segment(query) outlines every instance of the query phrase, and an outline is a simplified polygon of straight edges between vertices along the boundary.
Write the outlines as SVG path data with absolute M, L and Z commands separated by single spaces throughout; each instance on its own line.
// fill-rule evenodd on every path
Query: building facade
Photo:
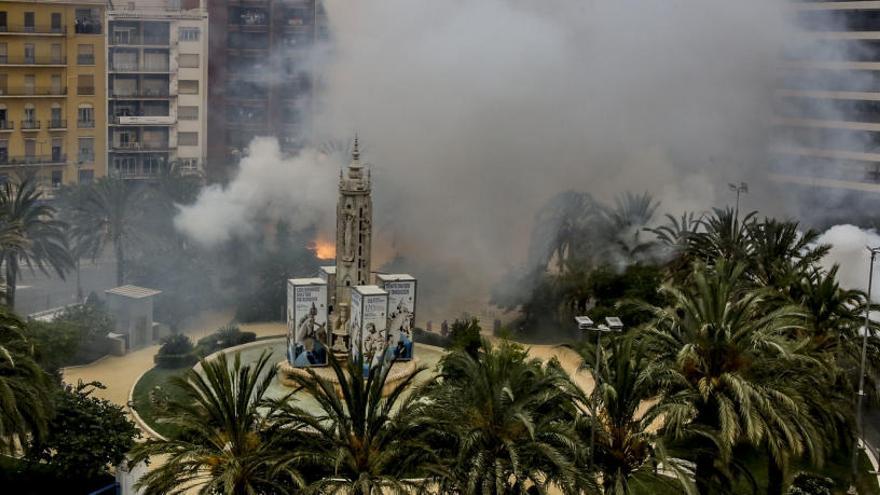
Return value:
M 104 83 L 105 31 L 104 26 L 105 2 L 100 0 L 0 0 L 0 180 L 5 180 L 12 175 L 35 174 L 44 190 L 49 191 L 62 185 L 90 181 L 107 173 L 105 150 L 106 101 Z
M 108 11 L 107 89 L 108 93 L 107 117 L 108 167 L 110 175 L 126 179 L 151 179 L 173 167 L 186 174 L 202 174 L 207 156 L 208 108 L 207 104 L 208 60 L 208 12 L 197 2 L 182 2 L 175 0 L 139 0 L 125 4 L 117 3 L 115 8 Z
M 213 169 L 208 175 L 221 180 L 228 175 L 229 168 L 238 162 L 255 136 L 277 136 L 284 151 L 291 152 L 300 149 L 311 113 L 313 77 L 307 66 L 311 51 L 317 41 L 325 36 L 324 10 L 318 0 L 209 0 L 209 12 L 211 28 L 209 105 L 219 113 L 210 121 L 208 159 Z
M 772 178 L 786 183 L 870 192 L 880 192 L 880 1 L 817 1 L 813 2 L 790 2 L 795 20 L 802 33 L 785 51 L 779 73 L 775 118 L 776 131 L 772 170 Z

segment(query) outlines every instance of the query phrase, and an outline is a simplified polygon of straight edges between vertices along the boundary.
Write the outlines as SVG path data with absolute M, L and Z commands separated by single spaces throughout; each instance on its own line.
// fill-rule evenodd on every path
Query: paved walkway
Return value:
M 96 391 L 95 395 L 124 406 L 128 403 L 129 392 L 140 375 L 154 366 L 153 358 L 159 349 L 159 345 L 153 345 L 130 353 L 124 356 L 110 356 L 85 366 L 62 369 L 64 381 L 73 384 L 80 380 L 85 381 L 98 381 L 107 386 L 105 390 Z M 195 341 L 213 332 L 230 321 L 232 314 L 227 312 L 204 313 L 193 323 L 186 326 L 182 331 Z M 285 333 L 285 326 L 281 323 L 240 324 L 243 331 L 254 331 L 258 337 Z

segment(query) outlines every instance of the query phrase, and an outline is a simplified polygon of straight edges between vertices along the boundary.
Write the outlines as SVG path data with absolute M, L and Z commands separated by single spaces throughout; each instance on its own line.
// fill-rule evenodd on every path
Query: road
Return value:
M 66 280 L 62 280 L 53 272 L 49 277 L 36 269 L 33 273 L 26 267 L 22 267 L 17 285 L 16 298 L 16 312 L 20 315 L 25 316 L 31 313 L 77 302 L 76 297 L 76 275 L 73 271 L 66 276 Z M 81 280 L 84 297 L 92 291 L 97 292 L 99 296 L 104 297 L 103 291 L 115 286 L 115 262 L 110 258 L 103 258 L 94 263 L 86 260 L 81 263 Z

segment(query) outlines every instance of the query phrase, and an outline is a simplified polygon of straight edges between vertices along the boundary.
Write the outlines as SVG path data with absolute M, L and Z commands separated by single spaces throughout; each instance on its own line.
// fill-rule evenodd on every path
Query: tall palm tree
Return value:
M 756 212 L 751 212 L 739 219 L 733 209 L 729 208 L 724 209 L 714 208 L 712 214 L 702 219 L 700 231 L 688 237 L 688 254 L 691 259 L 699 260 L 710 266 L 714 264 L 716 260 L 725 259 L 740 262 L 747 261 L 751 253 L 751 249 L 749 237 L 749 226 L 755 222 Z
M 37 188 L 35 176 L 28 176 L 19 181 L 7 181 L 0 189 L 0 217 L 5 222 L 4 229 L 13 237 L 14 241 L 0 246 L 3 262 L 6 268 L 6 306 L 14 309 L 17 280 L 22 263 L 32 270 L 36 268 L 47 274 L 50 269 L 63 279 L 66 273 L 74 264 L 68 248 L 66 232 L 67 224 L 56 219 L 56 209 L 42 201 L 42 194 Z
M 116 263 L 116 277 L 117 285 L 123 285 L 126 265 L 125 249 L 126 243 L 136 237 L 134 223 L 144 190 L 121 179 L 103 178 L 88 186 L 81 201 L 76 206 L 76 223 L 72 229 L 75 236 L 92 240 L 87 243 L 102 248 L 108 244 L 112 244 Z
M 808 410 L 796 381 L 807 358 L 802 355 L 802 343 L 788 337 L 803 327 L 803 314 L 794 307 L 785 306 L 768 309 L 767 300 L 774 296 L 766 291 L 744 289 L 745 265 L 718 259 L 713 269 L 697 264 L 688 286 L 680 288 L 664 287 L 673 302 L 669 308 L 653 307 L 654 321 L 645 332 L 656 358 L 648 372 L 663 391 L 661 402 L 652 414 L 662 415 L 665 429 L 673 438 L 690 440 L 696 443 L 696 483 L 700 494 L 711 493 L 718 471 L 728 469 L 732 449 L 738 444 L 746 443 L 759 447 L 769 444 L 780 449 L 785 448 L 791 456 L 801 455 L 807 449 L 796 425 L 808 423 L 804 416 Z
M 655 237 L 644 235 L 652 232 L 649 227 L 660 204 L 649 193 L 635 194 L 628 192 L 615 198 L 615 206 L 611 208 L 603 208 L 604 225 L 600 234 L 602 238 L 601 243 L 606 261 L 626 265 L 641 261 L 649 260 L 656 255 L 655 251 L 658 246 Z
M 284 447 L 278 425 L 272 425 L 265 417 L 272 414 L 271 409 L 264 413 L 257 408 L 266 405 L 265 395 L 275 376 L 275 369 L 270 362 L 268 353 L 263 353 L 253 365 L 242 365 L 239 354 L 230 363 L 223 354 L 211 361 L 201 361 L 201 370 L 191 369 L 182 377 L 173 377 L 171 383 L 180 393 L 169 397 L 158 418 L 177 427 L 179 432 L 166 439 L 150 439 L 136 446 L 132 453 L 132 464 L 143 462 L 154 456 L 165 456 L 164 463 L 146 473 L 136 485 L 147 495 L 188 493 L 194 489 L 203 494 L 221 493 L 235 495 L 259 493 L 295 493 L 303 484 L 303 478 L 295 468 L 295 455 Z
M 18 446 L 25 445 L 32 436 L 40 438 L 46 433 L 51 412 L 51 380 L 34 359 L 34 350 L 32 344 L 26 340 L 23 331 L 24 323 L 7 309 L 0 307 L 0 451 L 9 454 L 14 452 Z
M 751 254 L 748 259 L 749 266 L 748 270 L 753 279 L 761 286 L 772 287 L 784 291 L 797 282 L 802 275 L 809 272 L 827 253 L 831 246 L 817 244 L 819 233 L 811 229 L 804 232 L 800 231 L 798 223 L 793 221 L 782 221 L 766 218 L 762 221 L 746 224 Z
M 278 412 L 272 415 L 273 420 L 286 426 L 283 430 L 297 436 L 299 456 L 316 469 L 323 469 L 325 476 L 309 485 L 309 489 L 318 493 L 345 493 L 355 495 L 369 495 L 383 493 L 404 493 L 421 488 L 422 482 L 413 480 L 437 472 L 435 452 L 422 440 L 425 421 L 430 421 L 418 393 L 410 393 L 410 388 L 420 369 L 393 384 L 388 382 L 391 365 L 373 366 L 365 374 L 362 354 L 357 358 L 341 363 L 331 355 L 330 363 L 338 384 L 333 383 L 309 370 L 303 375 L 289 375 L 299 389 L 317 403 L 317 410 L 303 408 L 296 401 L 290 402 L 283 400 L 274 402 Z
M 449 461 L 447 474 L 437 477 L 441 493 L 480 493 L 505 494 L 526 493 L 530 485 L 542 491 L 552 483 L 568 492 L 581 488 L 592 488 L 591 476 L 578 470 L 578 461 L 584 457 L 586 448 L 575 432 L 574 420 L 577 416 L 574 406 L 575 395 L 568 377 L 555 360 L 545 365 L 535 359 L 529 359 L 525 350 L 514 344 L 505 342 L 494 348 L 487 342 L 477 358 L 465 352 L 454 352 L 444 357 L 439 384 L 427 392 L 435 415 L 433 427 L 434 443 L 447 446 L 443 453 Z
M 581 369 L 589 370 L 592 375 L 597 378 L 598 386 L 576 402 L 590 409 L 589 415 L 596 414 L 595 448 L 592 459 L 600 476 L 602 489 L 605 494 L 624 495 L 632 493 L 635 488 L 660 484 L 678 485 L 684 493 L 691 493 L 693 489 L 687 470 L 680 462 L 665 455 L 658 430 L 659 424 L 652 423 L 657 419 L 650 409 L 657 407 L 656 401 L 659 391 L 650 374 L 649 356 L 645 351 L 645 344 L 628 336 L 614 339 L 597 355 L 592 345 L 577 348 L 582 360 Z M 588 438 L 592 433 L 593 421 L 584 419 L 578 423 L 582 426 L 582 438 Z

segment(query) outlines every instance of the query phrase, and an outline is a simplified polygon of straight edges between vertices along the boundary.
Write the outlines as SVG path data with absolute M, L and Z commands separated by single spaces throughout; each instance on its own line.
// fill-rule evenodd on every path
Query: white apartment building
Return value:
M 108 173 L 112 176 L 128 179 L 150 179 L 174 167 L 186 174 L 203 174 L 207 150 L 208 13 L 203 2 L 172 0 L 138 0 L 125 3 L 114 2 L 107 11 Z

